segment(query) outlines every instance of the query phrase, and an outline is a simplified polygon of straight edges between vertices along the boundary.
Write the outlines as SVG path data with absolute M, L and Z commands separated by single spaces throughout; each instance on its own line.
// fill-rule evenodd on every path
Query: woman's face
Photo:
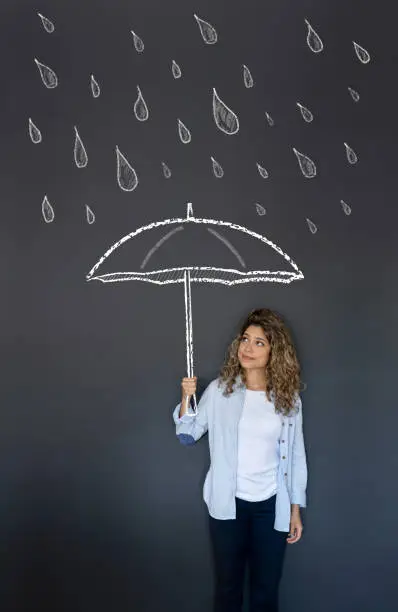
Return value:
M 238 350 L 238 357 L 241 367 L 247 370 L 254 369 L 264 369 L 268 362 L 271 348 L 268 340 L 267 339 L 261 326 L 254 325 L 250 325 L 242 335 Z

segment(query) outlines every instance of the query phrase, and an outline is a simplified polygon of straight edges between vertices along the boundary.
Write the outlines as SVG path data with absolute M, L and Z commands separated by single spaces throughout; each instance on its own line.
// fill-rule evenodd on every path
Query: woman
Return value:
M 306 507 L 307 466 L 302 426 L 302 413 L 300 396 L 300 368 L 290 333 L 279 315 L 268 309 L 257 309 L 249 314 L 231 345 L 219 377 L 210 383 L 201 397 L 196 414 L 189 409 L 190 399 L 196 390 L 196 377 L 182 379 L 182 400 L 173 413 L 177 436 L 182 444 L 192 445 L 208 431 L 211 462 L 203 488 L 203 495 L 209 511 L 210 530 L 216 573 L 215 612 L 242 612 L 245 567 L 248 562 L 250 574 L 250 612 L 278 612 L 278 588 L 282 572 L 286 543 L 292 544 L 300 540 L 303 530 L 299 507 Z

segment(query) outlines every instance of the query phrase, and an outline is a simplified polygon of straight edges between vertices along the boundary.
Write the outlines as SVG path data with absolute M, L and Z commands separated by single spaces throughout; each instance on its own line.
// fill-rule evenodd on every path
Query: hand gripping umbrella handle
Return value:
M 186 344 L 187 366 L 187 377 L 194 377 L 193 368 L 193 344 L 192 321 L 191 291 L 190 278 L 190 270 L 184 270 L 184 286 L 185 308 L 186 330 Z M 197 409 L 196 393 L 191 398 L 193 405 L 193 410 L 196 415 Z M 186 408 L 188 409 L 188 398 Z

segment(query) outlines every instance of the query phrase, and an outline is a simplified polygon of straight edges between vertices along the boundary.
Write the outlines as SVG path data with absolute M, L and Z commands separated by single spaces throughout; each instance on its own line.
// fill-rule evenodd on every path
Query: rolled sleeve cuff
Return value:
M 301 507 L 306 507 L 306 493 L 305 491 L 297 492 L 297 491 L 292 494 L 291 503 L 292 504 L 297 504 Z
M 190 423 L 192 419 L 192 418 L 196 413 L 192 411 L 191 407 L 188 409 L 192 412 L 188 412 L 186 413 L 181 417 L 179 417 L 179 413 L 181 406 L 181 401 L 176 407 L 174 410 L 173 414 L 173 418 L 174 422 L 176 425 L 182 423 Z

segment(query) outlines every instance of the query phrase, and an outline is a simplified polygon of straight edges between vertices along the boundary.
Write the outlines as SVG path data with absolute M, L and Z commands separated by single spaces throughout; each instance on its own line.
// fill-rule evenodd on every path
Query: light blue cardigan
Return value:
M 232 393 L 226 397 L 222 394 L 224 386 L 219 387 L 218 379 L 214 379 L 206 388 L 198 404 L 197 415 L 190 411 L 179 419 L 180 402 L 173 411 L 173 419 L 176 426 L 176 434 L 182 444 L 191 446 L 208 431 L 211 463 L 203 486 L 203 497 L 210 515 L 217 519 L 236 519 L 235 495 L 237 472 L 237 449 L 238 425 L 242 412 L 245 394 L 245 387 L 239 376 Z M 306 507 L 307 465 L 302 425 L 303 421 L 301 399 L 298 395 L 291 416 L 282 416 L 282 432 L 277 444 L 279 463 L 277 478 L 276 508 L 274 530 L 289 532 L 291 504 L 298 504 L 302 507 Z

